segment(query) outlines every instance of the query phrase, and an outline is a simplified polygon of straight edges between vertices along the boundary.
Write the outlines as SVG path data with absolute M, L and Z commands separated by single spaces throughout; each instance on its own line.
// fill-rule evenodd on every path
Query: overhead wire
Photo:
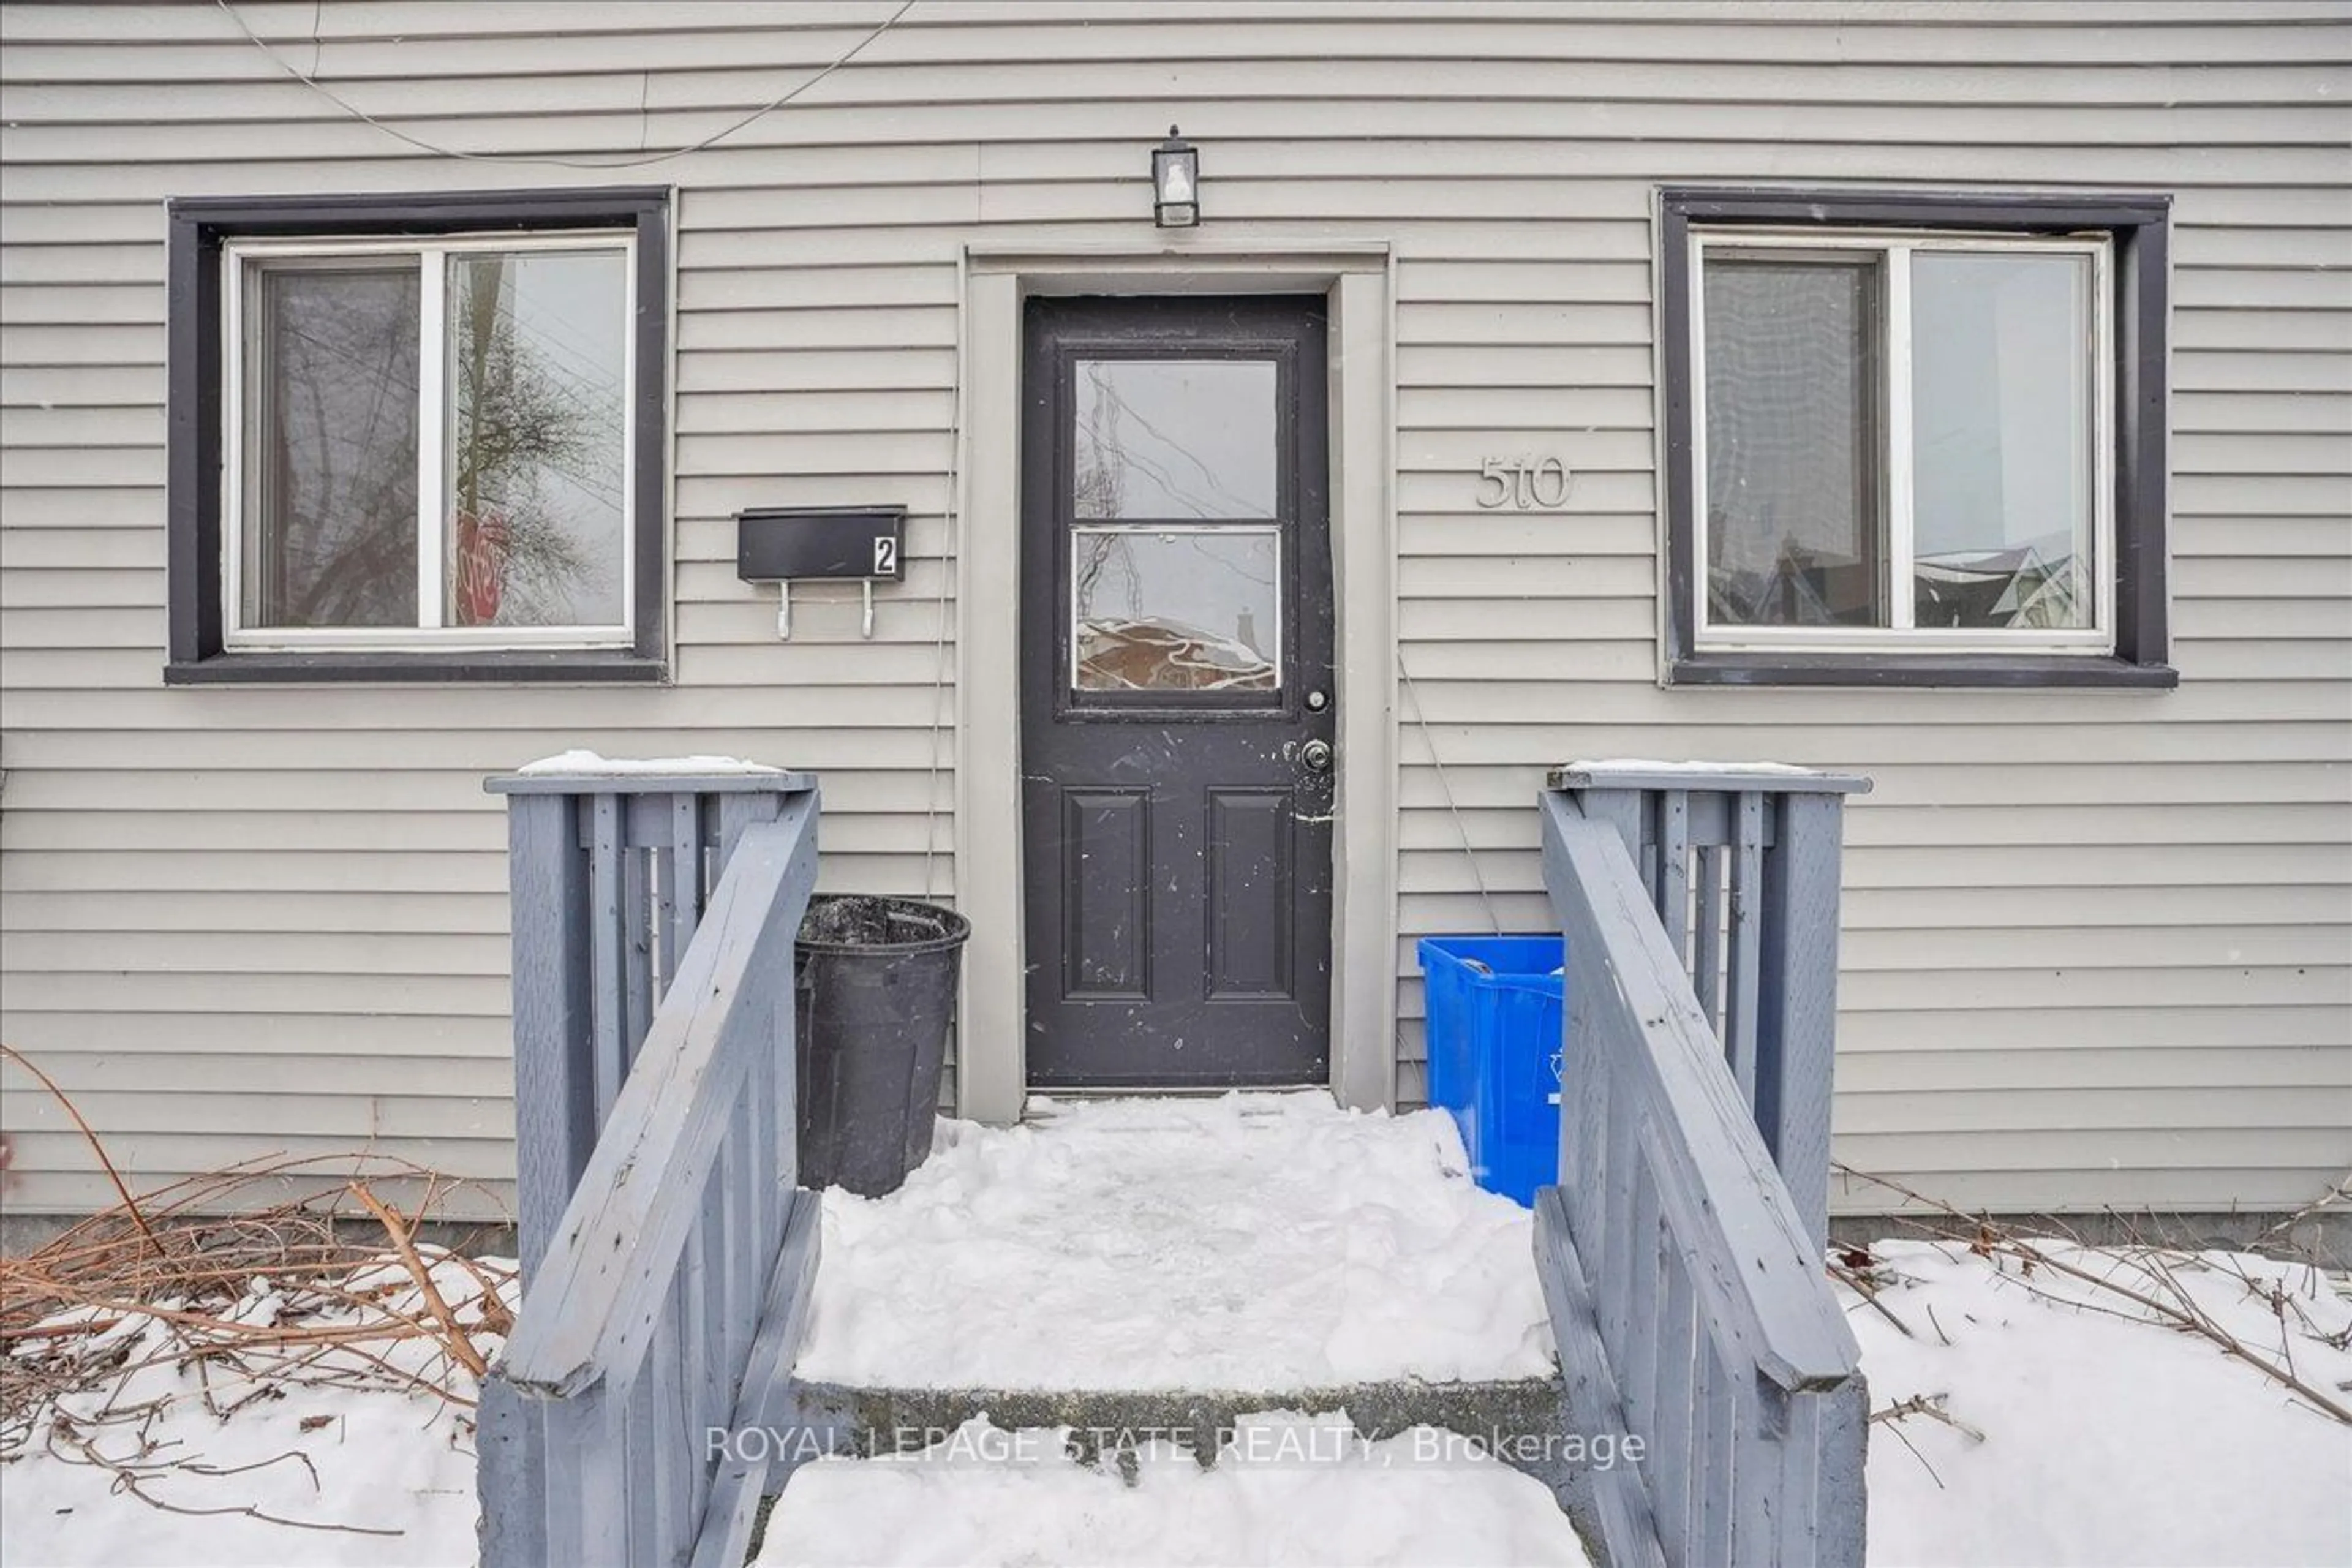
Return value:
M 488 153 L 443 146 L 396 128 L 355 105 L 289 60 L 254 30 L 228 0 L 214 1 L 247 39 L 283 73 L 341 109 L 346 114 L 398 141 L 434 155 L 485 163 L 548 166 L 590 171 L 630 169 L 648 166 L 704 151 L 793 101 L 854 59 L 906 16 L 918 0 L 903 0 L 895 11 L 840 55 L 793 87 L 719 131 L 691 144 L 661 152 L 618 158 L 590 160 L 550 155 Z

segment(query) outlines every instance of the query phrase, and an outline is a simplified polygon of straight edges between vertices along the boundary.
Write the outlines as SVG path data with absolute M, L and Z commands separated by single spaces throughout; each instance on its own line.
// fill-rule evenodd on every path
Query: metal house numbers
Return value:
M 1565 506 L 1570 487 L 1570 473 L 1561 458 L 1552 454 L 1537 460 L 1526 456 L 1509 459 L 1489 457 L 1482 460 L 1474 496 L 1476 506 L 1491 510 L 1507 506 L 1521 510 L 1558 510 Z

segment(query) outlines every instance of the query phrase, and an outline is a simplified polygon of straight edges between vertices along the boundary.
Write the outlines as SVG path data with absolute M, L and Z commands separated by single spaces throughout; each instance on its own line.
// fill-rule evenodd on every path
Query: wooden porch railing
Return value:
M 1563 1367 L 1570 1428 L 1589 1437 L 1640 1438 L 1641 1460 L 1586 1470 L 1568 1501 L 1618 1567 L 1862 1563 L 1866 1399 L 1856 1346 L 1824 1277 L 1842 797 L 1868 781 L 1821 773 L 1645 770 L 1631 765 L 1559 770 L 1542 798 L 1545 878 L 1569 953 L 1560 1181 L 1538 1197 L 1537 1255 Z
M 518 1128 L 518 1209 L 524 1293 L 519 1320 L 482 1392 L 478 1447 L 484 1568 L 550 1564 L 740 1564 L 775 1446 L 725 1441 L 726 1433 L 768 1424 L 797 1346 L 817 1255 L 816 1200 L 795 1190 L 793 942 L 815 878 L 818 802 L 814 779 L 799 773 L 512 775 L 489 782 L 509 798 Z

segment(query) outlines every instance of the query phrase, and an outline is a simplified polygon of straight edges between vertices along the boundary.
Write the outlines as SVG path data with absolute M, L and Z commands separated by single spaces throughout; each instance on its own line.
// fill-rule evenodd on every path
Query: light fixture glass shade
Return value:
M 1197 150 L 1179 137 L 1177 126 L 1171 125 L 1169 139 L 1155 149 L 1152 154 L 1155 224 L 1163 227 L 1190 226 L 1199 223 L 1198 183 L 1199 157 Z

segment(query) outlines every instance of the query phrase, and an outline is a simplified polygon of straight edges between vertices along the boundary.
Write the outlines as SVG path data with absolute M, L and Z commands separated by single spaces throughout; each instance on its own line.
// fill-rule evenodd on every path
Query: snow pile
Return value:
M 754 775 L 781 773 L 787 770 L 730 757 L 697 755 L 668 758 L 637 759 L 608 759 L 591 750 L 572 750 L 524 763 L 514 771 L 524 776 L 552 774 L 625 777 L 647 775 L 706 776 L 742 774 Z
M 1870 1560 L 1880 1564 L 2316 1564 L 2352 1562 L 2352 1428 L 2331 1419 L 2202 1334 L 2147 1321 L 2152 1314 L 2118 1293 L 2009 1256 L 1987 1260 L 1959 1245 L 1887 1240 L 1874 1247 L 1883 1314 L 1845 1292 L 1874 1407 L 1868 1467 Z M 2182 1304 L 2218 1331 L 2342 1403 L 2341 1384 L 2352 1377 L 2352 1308 L 2316 1270 L 2250 1256 L 2087 1249 L 2051 1241 L 2034 1245 L 2053 1261 L 2095 1274 L 2153 1301 Z M 1930 1402 L 1950 1418 L 1883 1414 L 1913 1399 Z
M 205 1321 L 250 1328 L 252 1349 L 191 1351 L 196 1303 L 165 1299 L 151 1313 L 77 1308 L 39 1326 L 44 1331 L 112 1321 L 93 1332 L 20 1335 L 10 1349 L 8 1374 L 30 1378 L 32 1361 L 68 1342 L 94 1373 L 11 1428 L 0 1448 L 0 1537 L 10 1565 L 105 1564 L 109 1567 L 292 1564 L 467 1565 L 476 1562 L 472 1378 L 451 1362 L 440 1340 L 414 1329 L 431 1310 L 402 1264 L 392 1260 L 341 1278 L 335 1294 L 349 1304 L 325 1308 L 299 1284 L 255 1277 L 228 1311 L 205 1310 Z M 511 1264 L 489 1259 L 473 1267 L 425 1248 L 441 1298 L 481 1352 L 495 1353 L 509 1309 L 483 1299 L 490 1278 L 511 1278 Z M 203 1344 L 217 1347 L 222 1334 L 206 1328 Z
M 870 1386 L 1287 1392 L 1396 1378 L 1449 1381 L 1547 1376 L 1552 1370 L 1546 1312 L 1533 1268 L 1529 1212 L 1471 1184 L 1457 1132 L 1443 1111 L 1395 1116 L 1342 1110 L 1320 1092 L 1102 1101 L 1056 1106 L 1045 1120 L 1006 1130 L 943 1122 L 940 1147 L 898 1192 L 876 1201 L 828 1191 L 813 1323 L 797 1371 L 803 1379 Z
M 1444 1433 L 1420 1426 L 1378 1444 L 1360 1440 L 1345 1416 L 1275 1413 L 1242 1418 L 1213 1469 L 1202 1469 L 1186 1449 L 1153 1444 L 1138 1450 L 1132 1485 L 1114 1469 L 1084 1468 L 1065 1458 L 1061 1430 L 1005 1432 L 976 1418 L 920 1454 L 866 1461 L 821 1460 L 799 1470 L 770 1517 L 760 1568 L 803 1564 L 1207 1564 L 1228 1568 L 1249 1564 L 1583 1565 L 1587 1560 L 1548 1489 Z

